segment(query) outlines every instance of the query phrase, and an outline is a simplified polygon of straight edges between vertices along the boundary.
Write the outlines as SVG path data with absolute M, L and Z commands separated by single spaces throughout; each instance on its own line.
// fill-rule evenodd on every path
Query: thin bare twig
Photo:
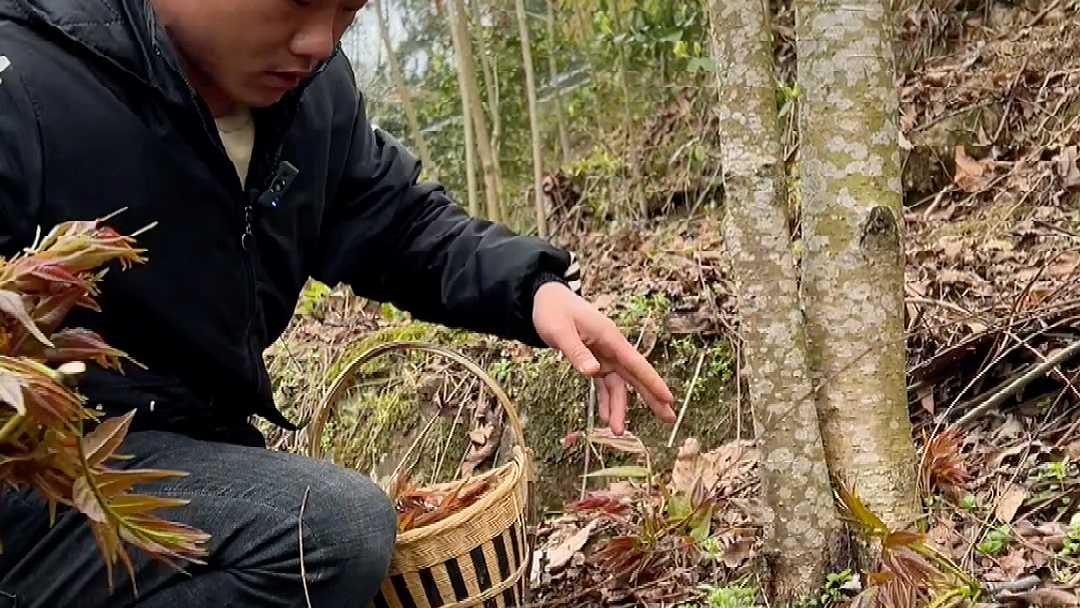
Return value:
M 672 447 L 677 434 L 682 422 L 690 400 L 697 382 L 700 376 L 700 372 L 706 356 L 707 351 L 703 351 L 699 357 L 694 374 L 688 388 L 674 426 L 669 437 L 667 444 L 668 449 Z
M 312 608 L 312 605 L 308 588 L 306 576 L 306 568 L 304 560 L 303 535 L 302 528 L 302 521 L 310 491 L 310 485 L 305 490 L 300 508 L 300 512 L 298 518 L 298 540 L 300 559 L 300 569 L 302 582 L 307 608 Z
M 1080 339 L 1070 345 L 1015 379 L 986 400 L 970 410 L 957 422 L 957 426 L 965 426 L 1005 400 L 1039 377 L 1046 374 L 1049 370 L 1080 352 Z
M 589 394 L 587 406 L 587 414 L 586 431 L 585 435 L 586 445 L 584 467 L 584 472 L 582 479 L 580 493 L 580 498 L 584 499 L 587 489 L 590 459 L 592 451 L 591 432 L 593 428 L 597 395 L 596 381 L 590 379 L 589 384 Z

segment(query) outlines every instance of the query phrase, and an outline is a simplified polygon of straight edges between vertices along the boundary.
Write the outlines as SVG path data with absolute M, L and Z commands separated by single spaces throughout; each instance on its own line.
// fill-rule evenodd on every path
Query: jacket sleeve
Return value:
M 546 281 L 561 281 L 580 293 L 579 268 L 573 254 L 537 238 L 515 234 L 505 226 L 470 216 L 437 184 L 417 182 L 421 167 L 416 157 L 390 135 L 368 123 L 360 96 L 345 168 L 335 196 L 325 214 L 315 278 L 331 285 L 343 280 L 358 294 L 377 301 L 390 302 L 421 320 L 520 341 L 538 347 L 544 346 L 532 323 L 532 303 L 535 290 Z
M 43 180 L 42 171 L 42 150 L 36 112 L 19 75 L 19 67 L 15 60 L 9 59 L 0 50 L 0 255 L 8 257 L 18 253 L 22 248 L 30 245 L 35 235 L 37 210 L 40 204 Z

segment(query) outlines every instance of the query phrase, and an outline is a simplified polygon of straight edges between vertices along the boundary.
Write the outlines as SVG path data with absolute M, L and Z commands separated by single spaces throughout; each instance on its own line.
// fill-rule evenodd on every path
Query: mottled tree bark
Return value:
M 899 221 L 902 208 L 896 100 L 889 6 L 886 0 L 796 0 L 798 39 L 798 79 L 803 92 L 800 98 L 800 172 L 803 237 L 805 242 L 803 289 L 809 348 L 826 451 L 833 475 L 854 488 L 866 505 L 891 527 L 910 524 L 917 515 L 915 454 L 907 408 L 903 324 L 903 260 Z
M 765 536 L 773 568 L 771 596 L 781 606 L 794 596 L 810 593 L 823 579 L 840 524 L 835 509 L 810 378 L 803 319 L 798 300 L 798 287 L 785 209 L 786 190 L 777 110 L 774 99 L 772 39 L 765 0 L 712 0 L 714 54 L 717 61 L 722 162 L 727 211 L 723 230 L 738 286 L 740 326 L 749 374 L 750 395 L 763 453 L 762 486 L 771 517 Z

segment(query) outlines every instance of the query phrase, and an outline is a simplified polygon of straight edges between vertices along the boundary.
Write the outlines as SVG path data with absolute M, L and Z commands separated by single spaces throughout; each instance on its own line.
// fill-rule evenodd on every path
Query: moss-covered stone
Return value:
M 521 409 L 526 420 L 526 437 L 536 459 L 537 475 L 535 490 L 539 508 L 559 510 L 564 502 L 579 495 L 585 463 L 585 443 L 579 441 L 567 450 L 560 442 L 568 433 L 586 429 L 588 421 L 589 384 L 557 352 L 545 351 L 536 355 L 528 363 L 514 367 L 507 377 L 506 388 Z M 704 446 L 718 445 L 735 437 L 734 359 L 730 347 L 724 342 L 703 343 L 689 336 L 659 341 L 650 358 L 660 374 L 665 378 L 677 398 L 676 406 L 681 407 L 694 376 L 698 359 L 704 351 L 705 356 L 699 376 L 688 401 L 673 447 L 666 448 L 673 426 L 657 422 L 643 401 L 633 399 L 628 414 L 627 428 L 640 437 L 649 449 L 655 469 L 664 470 L 670 466 L 683 439 L 690 436 L 698 437 Z M 630 463 L 629 457 L 602 450 L 603 465 L 591 458 L 590 469 Z M 742 426 L 749 429 L 747 411 Z M 603 426 L 597 414 L 593 425 Z
M 378 344 L 396 340 L 420 340 L 448 346 L 477 362 L 504 388 L 521 413 L 526 432 L 526 441 L 534 456 L 538 475 L 534 489 L 539 509 L 560 509 L 565 501 L 578 497 L 584 468 L 584 443 L 564 449 L 559 441 L 569 433 L 587 428 L 588 380 L 578 374 L 558 352 L 547 349 L 533 350 L 524 361 L 513 361 L 502 355 L 501 342 L 424 323 L 412 322 L 374 332 L 348 348 L 330 367 L 327 377 L 328 384 L 355 357 Z M 438 358 L 424 353 L 380 357 L 367 364 L 355 382 L 369 384 L 352 392 L 339 404 L 340 414 L 328 423 L 322 436 L 323 448 L 334 453 L 336 461 L 366 473 L 375 472 L 380 478 L 388 475 L 413 442 L 423 423 L 437 410 L 425 388 L 421 366 Z M 692 336 L 660 337 L 649 357 L 676 394 L 676 408 L 682 406 L 701 355 L 705 356 L 672 448 L 666 447 L 673 426 L 656 422 L 643 402 L 632 399 L 627 428 L 641 437 L 652 453 L 653 461 L 659 470 L 669 467 L 684 437 L 695 436 L 707 447 L 732 439 L 735 434 L 734 356 L 730 345 L 723 341 L 704 342 Z M 429 436 L 439 441 L 452 438 L 448 449 L 431 440 L 418 448 L 424 454 L 416 474 L 430 473 L 437 449 L 445 453 L 440 481 L 450 480 L 466 447 L 467 425 L 451 430 L 452 419 L 437 421 Z M 644 316 L 660 314 L 669 307 L 666 299 L 656 296 L 632 302 L 616 319 L 630 327 Z M 627 458 L 604 450 L 604 465 L 630 462 Z M 749 434 L 749 412 L 744 412 L 744 435 Z M 601 465 L 592 457 L 590 468 L 596 471 Z M 594 425 L 603 426 L 597 415 Z

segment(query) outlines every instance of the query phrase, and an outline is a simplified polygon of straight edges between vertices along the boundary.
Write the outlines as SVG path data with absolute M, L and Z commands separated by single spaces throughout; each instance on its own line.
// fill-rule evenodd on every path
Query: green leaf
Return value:
M 687 66 L 688 71 L 692 73 L 699 71 L 703 71 L 713 73 L 717 71 L 717 65 L 713 59 L 708 57 L 694 57 L 689 60 Z
M 646 478 L 652 474 L 647 468 L 640 466 L 614 466 L 594 471 L 586 475 L 586 477 L 600 477 L 605 476 Z

